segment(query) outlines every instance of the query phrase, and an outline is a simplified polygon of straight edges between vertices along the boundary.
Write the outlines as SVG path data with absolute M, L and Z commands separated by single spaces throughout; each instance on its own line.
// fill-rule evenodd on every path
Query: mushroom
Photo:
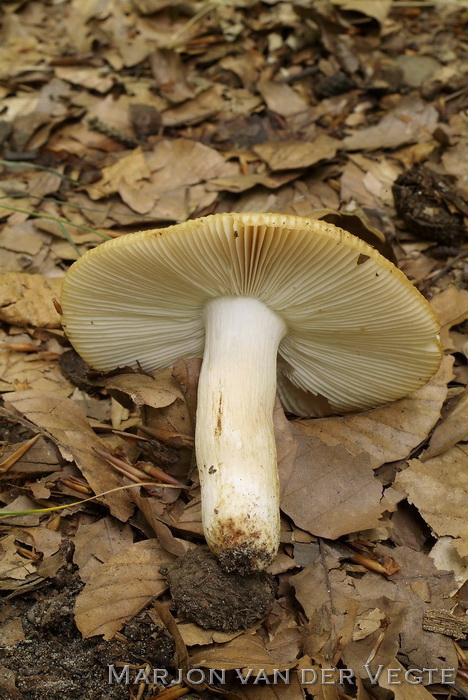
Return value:
M 438 321 L 431 307 L 401 271 L 369 245 L 345 231 L 325 222 L 283 214 L 219 214 L 156 230 L 149 230 L 113 239 L 92 250 L 72 265 L 64 280 L 62 296 L 63 325 L 74 348 L 96 370 L 107 371 L 123 365 L 150 371 L 172 365 L 180 357 L 204 357 L 199 381 L 195 444 L 201 486 L 203 523 L 206 540 L 226 570 L 245 572 L 266 569 L 277 552 L 279 541 L 279 496 L 273 410 L 277 390 L 285 410 L 300 416 L 317 416 L 365 410 L 403 397 L 425 383 L 435 373 L 441 358 Z

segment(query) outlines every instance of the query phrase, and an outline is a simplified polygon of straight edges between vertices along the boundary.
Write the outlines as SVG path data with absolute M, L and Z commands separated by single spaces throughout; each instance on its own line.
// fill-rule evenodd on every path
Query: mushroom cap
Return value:
M 120 366 L 141 367 L 145 372 L 170 366 L 180 357 L 202 357 L 204 348 L 204 306 L 210 299 L 222 296 L 256 297 L 285 320 L 288 330 L 278 348 L 278 393 L 286 410 L 299 415 L 324 415 L 367 409 L 401 398 L 424 384 L 436 372 L 441 356 L 438 319 L 429 304 L 399 269 L 366 243 L 342 229 L 323 221 L 278 214 L 233 213 L 213 215 L 161 229 L 144 231 L 115 238 L 90 251 L 72 265 L 65 278 L 62 291 L 63 325 L 74 348 L 95 370 L 107 371 Z

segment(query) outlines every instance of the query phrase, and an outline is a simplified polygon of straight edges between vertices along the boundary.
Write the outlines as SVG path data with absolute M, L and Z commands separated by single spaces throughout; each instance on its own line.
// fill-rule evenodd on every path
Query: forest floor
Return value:
M 447 1 L 335 0 L 188 2 L 181 0 L 19 0 L 1 3 L 0 232 L 0 498 L 3 514 L 0 520 L 0 698 L 7 700 L 135 700 L 226 697 L 243 700 L 344 700 L 421 700 L 468 697 L 468 235 L 468 3 Z M 297 421 L 277 407 L 275 418 L 281 489 L 281 548 L 268 574 L 249 583 L 223 574 L 203 547 L 199 484 L 192 454 L 199 360 L 181 358 L 173 369 L 147 373 L 91 374 L 67 341 L 55 305 L 66 269 L 86 251 L 107 239 L 221 212 L 272 212 L 327 219 L 371 243 L 400 267 L 440 316 L 444 355 L 439 371 L 426 385 L 403 399 L 363 413 Z M 162 484 L 154 465 L 169 475 L 170 488 Z

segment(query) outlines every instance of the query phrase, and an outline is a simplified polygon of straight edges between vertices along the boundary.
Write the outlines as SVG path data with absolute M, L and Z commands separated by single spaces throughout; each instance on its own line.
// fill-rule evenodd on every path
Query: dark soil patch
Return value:
M 172 639 L 162 630 L 157 628 L 145 612 L 141 613 L 122 629 L 124 640 L 103 641 L 100 637 L 83 640 L 73 621 L 73 611 L 76 597 L 83 585 L 75 573 L 67 572 L 64 576 L 63 571 L 51 584 L 28 597 L 9 601 L 9 619 L 20 617 L 25 633 L 25 640 L 2 650 L 2 664 L 14 673 L 20 695 L 14 696 L 14 689 L 0 688 L 0 699 L 14 700 L 18 697 L 28 700 L 62 700 L 69 697 L 78 700 L 127 700 L 130 696 L 130 689 L 127 685 L 109 684 L 109 665 L 115 665 L 118 673 L 118 664 L 149 665 L 156 668 L 170 668 L 174 666 Z

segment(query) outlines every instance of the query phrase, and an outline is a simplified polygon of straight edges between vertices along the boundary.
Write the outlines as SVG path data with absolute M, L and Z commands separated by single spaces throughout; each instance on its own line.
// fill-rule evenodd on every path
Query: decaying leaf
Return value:
M 333 159 L 336 154 L 339 143 L 337 140 L 325 135 L 320 135 L 318 138 L 310 142 L 298 141 L 279 143 L 275 142 L 265 142 L 254 147 L 254 151 L 268 164 L 272 171 L 303 168 L 313 166 L 321 161 Z
M 380 664 L 389 665 L 402 642 L 410 663 L 419 668 L 449 666 L 457 663 L 452 643 L 444 636 L 422 631 L 422 618 L 428 606 L 434 607 L 435 600 L 444 609 L 450 609 L 453 579 L 449 572 L 439 572 L 428 557 L 405 547 L 390 549 L 379 545 L 377 552 L 382 556 L 391 554 L 401 566 L 400 571 L 388 580 L 382 576 L 369 571 L 360 577 L 351 576 L 337 566 L 340 552 L 331 545 L 316 546 L 316 558 L 300 573 L 290 578 L 298 599 L 311 623 L 310 634 L 305 646 L 307 653 L 320 654 L 331 663 L 350 614 L 354 615 L 353 627 L 358 634 L 342 648 L 341 657 L 349 668 L 354 669 L 356 674 L 366 678 L 367 671 L 363 666 L 372 653 L 376 653 L 370 665 L 373 674 Z M 363 637 L 359 633 L 359 617 L 376 609 L 385 615 L 385 623 Z M 425 601 L 421 597 L 421 591 L 418 584 L 422 579 L 427 583 Z
M 6 405 L 25 417 L 46 432 L 57 445 L 65 458 L 69 460 L 74 460 L 96 494 L 100 494 L 111 489 L 121 486 L 121 481 L 117 475 L 96 453 L 93 448 L 105 450 L 105 446 L 96 437 L 80 408 L 72 401 L 55 394 L 32 390 L 5 394 Z M 125 491 L 120 490 L 102 497 L 109 507 L 114 516 L 125 522 L 132 512 L 133 505 Z
M 444 348 L 449 350 L 453 349 L 453 344 L 450 337 L 449 332 L 452 327 L 468 319 L 468 290 L 458 289 L 452 285 L 432 298 L 431 304 L 437 313 L 441 323 L 441 338 Z
M 60 317 L 53 305 L 53 298 L 59 298 L 61 289 L 61 279 L 49 278 L 39 274 L 31 275 L 24 273 L 8 272 L 0 277 L 0 320 L 18 326 L 31 326 L 47 328 L 57 328 L 61 326 Z
M 93 524 L 80 526 L 73 541 L 75 549 L 73 559 L 75 564 L 79 566 L 79 576 L 86 583 L 92 576 L 107 560 L 133 543 L 132 531 L 128 524 L 123 525 L 119 524 L 111 517 L 105 517 Z
M 454 537 L 453 545 L 461 556 L 468 556 L 468 521 L 467 514 L 468 492 L 468 444 L 460 443 L 442 454 L 423 461 L 419 459 L 409 460 L 409 468 L 399 474 L 396 481 L 396 485 L 401 487 L 408 495 L 408 500 L 417 507 L 422 516 L 438 536 L 449 535 Z
M 381 504 L 382 486 L 376 479 L 368 456 L 363 454 L 353 456 L 341 445 L 330 446 L 316 438 L 303 435 L 297 427 L 287 422 L 282 411 L 278 410 L 275 417 L 277 440 L 279 435 L 279 466 L 281 489 L 281 508 L 297 526 L 319 536 L 334 539 L 342 535 L 376 526 L 386 506 Z
M 455 445 L 461 441 L 466 441 L 468 437 L 468 390 L 466 390 L 458 399 L 455 405 L 448 415 L 445 416 L 443 421 L 436 427 L 430 439 L 429 446 L 420 459 L 425 461 L 442 453 Z
M 348 151 L 361 150 L 370 151 L 382 148 L 396 148 L 405 144 L 430 140 L 437 124 L 438 118 L 437 110 L 418 98 L 412 96 L 402 99 L 399 106 L 387 113 L 377 125 L 365 128 L 344 139 L 343 146 Z
M 355 12 L 359 12 L 375 19 L 382 23 L 387 17 L 390 11 L 392 4 L 392 0 L 373 0 L 373 2 L 369 2 L 368 0 L 332 0 L 332 3 L 343 10 Z
M 274 657 L 266 648 L 258 636 L 245 634 L 222 645 L 217 645 L 201 651 L 190 656 L 190 662 L 192 666 L 210 668 L 222 670 L 247 669 L 243 677 L 254 676 L 262 672 L 270 676 L 275 670 L 293 669 L 296 664 L 294 657 L 287 663 Z
M 145 607 L 151 598 L 161 595 L 168 588 L 165 579 L 159 572 L 160 566 L 173 560 L 173 556 L 164 551 L 156 540 L 146 540 L 131 545 L 109 559 L 91 577 L 76 602 L 75 615 L 76 623 L 85 638 L 101 634 L 107 639 L 112 638 L 125 622 Z

